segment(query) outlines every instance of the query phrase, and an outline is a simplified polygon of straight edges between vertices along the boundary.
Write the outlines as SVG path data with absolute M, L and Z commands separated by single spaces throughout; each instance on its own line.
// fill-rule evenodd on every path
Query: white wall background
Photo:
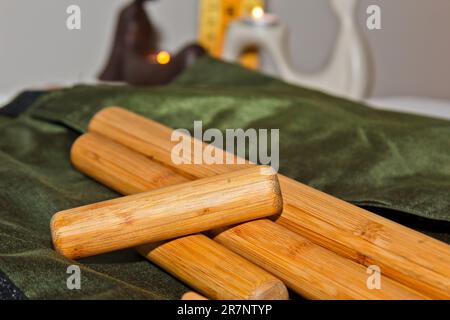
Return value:
M 118 8 L 126 4 L 128 0 L 1 0 L 0 5 L 0 93 L 10 93 L 29 87 L 93 79 L 103 66 L 108 55 Z M 358 19 L 368 38 L 375 62 L 375 96 L 402 95 L 416 95 L 446 98 L 450 99 L 450 0 L 360 0 Z M 291 49 L 295 64 L 301 70 L 312 71 L 320 67 L 328 58 L 338 31 L 338 23 L 328 5 L 328 0 L 268 0 L 270 11 L 278 14 L 291 30 Z M 183 44 L 196 38 L 197 30 L 197 0 L 161 0 L 148 3 L 149 13 L 162 32 L 163 45 L 169 50 L 175 50 Z M 369 32 L 365 27 L 366 9 L 369 4 L 379 4 L 382 9 L 383 30 Z M 79 4 L 82 10 L 82 31 L 70 31 L 65 28 L 66 9 L 69 4 Z

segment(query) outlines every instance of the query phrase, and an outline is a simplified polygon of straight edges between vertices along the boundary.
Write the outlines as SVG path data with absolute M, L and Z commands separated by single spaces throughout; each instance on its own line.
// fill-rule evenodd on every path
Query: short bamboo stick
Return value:
M 378 299 L 420 299 L 425 297 L 395 282 L 383 277 L 384 290 L 369 290 L 366 286 L 366 268 L 354 262 L 316 245 L 296 234 L 272 222 L 267 222 L 261 226 L 256 220 L 245 225 L 247 237 L 258 239 L 265 238 L 261 241 L 256 240 L 252 243 L 245 237 L 240 241 L 240 247 L 235 245 L 236 235 L 240 230 L 238 225 L 235 233 L 229 230 L 218 235 L 217 240 L 221 241 L 241 255 L 271 272 L 277 272 L 279 278 L 297 292 L 309 298 L 322 299 L 344 298 L 361 299 L 369 298 Z M 107 176 L 109 186 L 116 191 L 128 190 L 128 185 L 139 185 L 142 189 L 137 191 L 143 191 L 147 188 L 155 188 L 157 183 L 164 183 L 164 179 L 159 179 L 158 175 L 175 177 L 171 174 L 165 172 L 168 168 L 160 166 L 158 171 L 154 171 L 155 162 L 106 138 L 94 133 L 88 133 L 80 137 L 72 147 L 72 161 L 77 168 L 97 180 L 102 181 Z M 277 247 L 286 240 L 286 249 Z M 124 184 L 122 174 L 126 173 L 128 181 Z M 334 265 L 338 266 L 340 274 L 336 276 Z M 171 249 L 179 249 L 180 245 L 173 245 Z M 171 265 L 170 261 L 165 261 L 164 265 Z M 291 268 L 286 269 L 286 263 L 290 264 Z M 301 250 L 307 246 L 309 250 Z M 186 178 L 179 176 L 182 181 Z
M 149 247 L 145 245 L 137 248 L 145 257 L 165 270 L 211 299 L 222 300 L 265 299 L 282 300 L 288 298 L 287 289 L 281 281 L 262 269 L 258 267 L 205 236 L 191 235 Z M 128 195 L 187 182 L 188 180 L 165 167 L 133 151 L 97 134 L 85 134 L 78 138 L 71 150 L 72 163 L 81 171 L 120 193 Z
M 284 211 L 276 222 L 341 255 L 368 266 L 374 264 L 378 265 L 385 274 L 435 298 L 450 299 L 450 246 L 432 238 L 331 196 L 288 178 L 280 175 L 280 183 L 284 200 Z M 91 121 L 89 127 L 90 132 L 97 132 L 136 151 L 148 156 L 166 165 L 171 165 L 171 151 L 176 142 L 171 141 L 172 129 L 156 122 L 118 107 L 109 107 L 97 113 Z M 173 166 L 176 171 L 185 176 L 194 179 L 207 177 L 232 171 L 252 164 L 238 165 L 207 165 L 185 164 Z M 192 155 L 186 154 L 186 160 L 192 161 Z
M 288 294 L 285 285 L 279 280 L 270 274 L 236 254 L 232 253 L 223 246 L 201 234 L 177 239 L 156 246 L 152 244 L 138 247 L 138 251 L 145 257 L 163 268 L 170 273 L 188 284 L 192 287 L 208 296 L 214 296 L 220 300 L 235 299 L 258 300 L 273 300 L 288 299 Z M 199 265 L 208 272 L 201 272 L 195 268 Z M 220 276 L 213 272 L 208 270 L 220 270 Z M 239 276 L 234 276 L 239 272 Z M 229 290 L 230 286 L 234 290 Z
M 246 169 L 142 193 L 62 211 L 54 215 L 51 222 L 52 239 L 56 250 L 66 257 L 75 259 L 149 243 L 165 240 L 244 222 L 281 213 L 282 207 L 282 200 L 276 173 L 272 168 L 265 166 L 256 166 Z

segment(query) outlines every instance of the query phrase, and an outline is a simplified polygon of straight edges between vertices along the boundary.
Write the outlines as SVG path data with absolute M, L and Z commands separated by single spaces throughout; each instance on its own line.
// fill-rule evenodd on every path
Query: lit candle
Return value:
M 252 9 L 250 16 L 245 17 L 243 20 L 245 23 L 254 25 L 259 26 L 266 26 L 275 25 L 279 23 L 279 21 L 278 17 L 272 14 L 265 13 L 262 7 L 257 6 Z
M 159 51 L 161 52 L 154 53 L 150 53 L 147 57 L 148 61 L 153 64 L 157 64 L 164 65 L 168 64 L 171 60 L 171 55 L 166 51 Z
M 170 54 L 166 51 L 160 51 L 156 56 L 156 62 L 163 65 L 168 64 L 170 62 L 171 58 Z

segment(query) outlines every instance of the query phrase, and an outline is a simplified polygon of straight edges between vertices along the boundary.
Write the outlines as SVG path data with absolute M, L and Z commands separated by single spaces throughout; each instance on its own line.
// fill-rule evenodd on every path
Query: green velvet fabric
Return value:
M 112 253 L 75 262 L 64 258 L 52 250 L 49 223 L 51 216 L 57 211 L 116 197 L 115 193 L 77 172 L 70 164 L 69 151 L 74 139 L 85 130 L 92 115 L 105 106 L 119 105 L 175 128 L 192 128 L 194 120 L 202 120 L 205 128 L 280 128 L 280 172 L 293 178 L 355 204 L 369 208 L 386 216 L 399 220 L 448 241 L 450 214 L 450 122 L 411 115 L 375 110 L 358 103 L 334 97 L 315 91 L 288 85 L 280 81 L 231 65 L 204 57 L 169 86 L 156 88 L 101 86 L 81 86 L 55 91 L 42 97 L 17 119 L 0 116 L 0 269 L 30 298 L 78 298 L 177 299 L 188 288 L 130 250 Z M 68 290 L 66 286 L 66 268 L 76 262 L 82 269 L 82 290 Z

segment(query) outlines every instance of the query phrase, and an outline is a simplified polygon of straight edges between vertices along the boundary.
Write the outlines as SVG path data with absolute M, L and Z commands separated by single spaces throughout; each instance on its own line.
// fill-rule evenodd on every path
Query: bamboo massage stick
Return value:
M 54 246 L 58 252 L 69 258 L 75 259 L 154 242 L 165 240 L 244 222 L 281 213 L 282 207 L 282 200 L 276 173 L 271 167 L 263 166 L 254 167 L 208 178 L 189 182 L 160 189 L 62 211 L 55 214 L 51 221 L 51 229 Z
M 136 249 L 148 259 L 176 277 L 210 298 L 218 300 L 246 300 L 250 299 L 261 300 L 265 299 L 280 300 L 288 298 L 287 290 L 283 283 L 272 275 L 205 236 L 201 235 L 191 235 L 172 240 L 164 244 L 148 246 L 144 244 Z M 71 158 L 74 165 L 82 172 L 120 193 L 128 195 L 182 183 L 188 180 L 158 163 L 151 161 L 142 155 L 97 134 L 85 134 L 78 138 L 72 147 Z
M 245 231 L 249 238 L 255 237 L 253 243 L 243 235 L 239 243 L 240 247 L 235 244 L 236 234 L 233 230 L 240 230 L 241 226 L 235 227 L 216 236 L 217 242 L 222 242 L 228 247 L 265 269 L 275 274 L 290 287 L 306 297 L 317 299 L 367 299 L 421 299 L 425 297 L 402 285 L 383 276 L 383 290 L 369 290 L 366 285 L 367 276 L 365 267 L 319 246 L 288 230 L 270 221 L 265 222 L 262 226 L 259 221 L 253 221 L 245 224 Z M 175 179 L 177 175 L 171 170 L 139 154 L 96 133 L 87 133 L 78 138 L 72 147 L 71 156 L 73 164 L 78 170 L 118 191 L 127 194 L 127 190 L 134 189 L 134 192 L 142 192 L 165 184 L 165 177 L 171 177 L 171 182 L 176 183 Z M 157 263 L 168 269 L 178 260 L 173 261 L 157 259 Z M 182 245 L 171 241 L 171 249 L 183 251 Z M 187 178 L 178 175 L 182 182 Z M 146 255 L 149 259 L 155 262 L 151 255 Z M 160 167 L 155 171 L 155 165 Z M 184 261 L 191 261 L 187 257 Z M 284 242 L 285 247 L 280 249 Z M 168 249 L 162 246 L 161 250 Z M 222 230 L 213 232 L 217 234 Z M 192 259 L 196 259 L 193 254 Z
M 384 274 L 434 298 L 450 299 L 450 246 L 432 238 L 329 195 L 279 174 L 279 178 L 284 200 L 284 211 L 275 222 L 337 253 L 367 266 L 378 265 Z M 172 129 L 161 124 L 118 107 L 109 107 L 97 113 L 89 123 L 89 131 L 99 133 L 136 151 L 174 168 L 179 173 L 192 179 L 208 177 L 246 167 L 253 164 L 235 165 L 199 165 L 193 164 L 173 165 L 171 161 L 171 151 L 176 142 L 171 141 Z M 190 155 L 186 153 L 187 160 L 192 160 Z
M 283 300 L 288 299 L 288 293 L 285 285 L 277 278 L 216 242 L 202 234 L 199 234 L 169 241 L 162 244 L 151 244 L 139 246 L 138 250 L 143 256 L 160 266 L 173 275 L 207 296 L 220 300 L 233 300 L 237 299 L 254 300 Z M 241 272 L 236 277 L 237 272 Z
M 345 300 L 351 299 L 368 300 L 397 300 L 428 299 L 425 296 L 387 277 L 382 277 L 380 289 L 369 289 L 368 284 L 369 278 L 366 267 L 315 244 L 301 236 L 269 220 L 258 220 L 239 225 L 217 233 L 213 239 L 235 252 L 243 256 L 284 281 L 287 286 L 304 297 L 310 299 L 322 299 Z

